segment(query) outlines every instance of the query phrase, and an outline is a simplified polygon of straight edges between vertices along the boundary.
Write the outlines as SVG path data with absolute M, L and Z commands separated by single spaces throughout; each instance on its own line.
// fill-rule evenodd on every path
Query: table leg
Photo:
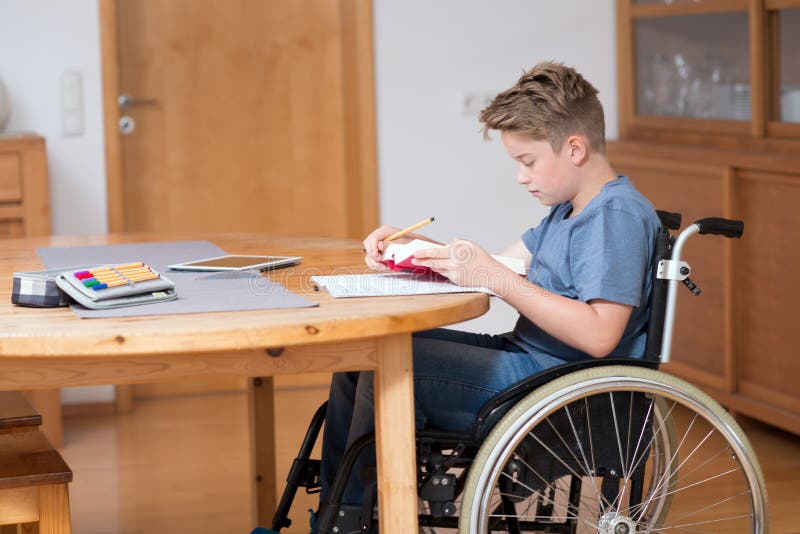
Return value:
M 378 344 L 378 365 L 375 375 L 375 413 L 378 480 L 379 514 L 381 532 L 390 532 L 394 534 L 410 534 L 418 532 L 417 515 L 413 384 L 411 334 L 400 334 L 383 337 Z
M 45 390 L 32 390 L 26 392 L 26 397 L 40 413 L 42 417 L 42 422 L 41 429 L 52 445 L 56 448 L 61 448 L 63 444 L 63 426 L 62 409 L 60 397 L 60 389 L 49 389 Z
M 251 457 L 251 471 L 253 478 L 253 506 L 254 526 L 270 527 L 277 503 L 276 482 L 276 463 L 274 393 L 273 377 L 260 377 L 248 380 L 249 415 L 250 423 Z
M 71 523 L 68 491 L 67 484 L 46 484 L 38 487 L 39 510 L 39 534 L 70 534 L 71 530 Z

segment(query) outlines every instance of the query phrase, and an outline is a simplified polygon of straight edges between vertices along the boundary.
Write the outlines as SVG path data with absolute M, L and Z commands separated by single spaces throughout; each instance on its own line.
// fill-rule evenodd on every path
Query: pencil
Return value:
M 392 241 L 413 231 L 434 221 L 435 219 L 434 217 L 430 217 L 402 230 L 395 233 L 384 239 L 383 240 L 384 243 Z
M 118 265 L 113 267 L 114 269 L 121 270 L 134 267 L 140 267 L 144 266 L 143 262 L 136 262 L 132 263 Z
M 143 281 L 154 279 L 156 279 L 161 276 L 155 273 L 149 273 L 151 274 L 129 275 L 124 275 L 127 279 L 134 282 Z
M 434 217 L 430 217 L 411 226 L 395 233 L 386 238 L 381 241 L 385 242 L 389 242 L 410 232 L 420 227 L 428 224 L 434 221 L 435 219 Z M 366 252 L 366 248 L 361 248 L 361 253 Z

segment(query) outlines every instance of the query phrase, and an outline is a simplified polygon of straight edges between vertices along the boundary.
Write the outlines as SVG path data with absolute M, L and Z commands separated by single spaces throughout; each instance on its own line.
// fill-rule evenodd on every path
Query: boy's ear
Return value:
M 571 135 L 565 142 L 565 149 L 574 165 L 579 165 L 585 162 L 588 157 L 588 145 L 586 141 L 582 136 L 576 135 Z

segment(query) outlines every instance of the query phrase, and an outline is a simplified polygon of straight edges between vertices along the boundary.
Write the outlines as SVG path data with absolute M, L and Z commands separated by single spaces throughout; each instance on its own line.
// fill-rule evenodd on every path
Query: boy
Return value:
M 460 239 L 443 248 L 416 251 L 414 263 L 430 268 L 461 286 L 487 286 L 521 314 L 512 332 L 501 335 L 484 335 L 441 329 L 413 335 L 416 426 L 467 432 L 481 406 L 498 392 L 535 373 L 564 362 L 595 357 L 641 357 L 644 351 L 655 235 L 660 223 L 652 206 L 624 176 L 617 176 L 605 157 L 604 118 L 596 89 L 571 67 L 545 61 L 524 74 L 514 86 L 498 95 L 480 115 L 486 139 L 490 129 L 499 130 L 506 150 L 518 164 L 517 182 L 552 210 L 547 217 L 501 254 L 523 258 L 529 270 L 525 279 L 500 264 L 476 244 Z M 328 405 L 322 455 L 323 503 L 343 453 L 354 440 L 373 431 L 372 372 L 334 374 Z M 399 229 L 383 225 L 365 238 L 366 263 L 375 270 L 386 269 L 379 261 L 384 239 Z M 362 454 L 343 497 L 343 503 L 361 504 L 363 489 L 357 479 L 361 467 L 375 461 Z M 402 242 L 421 237 L 407 234 Z

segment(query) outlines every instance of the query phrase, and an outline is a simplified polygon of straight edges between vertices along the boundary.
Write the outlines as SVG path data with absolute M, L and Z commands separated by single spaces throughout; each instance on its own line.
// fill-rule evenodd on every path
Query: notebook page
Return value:
M 413 295 L 447 293 L 480 292 L 492 294 L 487 288 L 479 287 L 462 287 L 440 278 L 432 278 L 428 276 L 417 276 L 405 273 L 371 273 L 369 274 L 354 274 L 323 276 L 312 276 L 311 280 L 320 287 L 324 288 L 334 297 L 408 296 Z

